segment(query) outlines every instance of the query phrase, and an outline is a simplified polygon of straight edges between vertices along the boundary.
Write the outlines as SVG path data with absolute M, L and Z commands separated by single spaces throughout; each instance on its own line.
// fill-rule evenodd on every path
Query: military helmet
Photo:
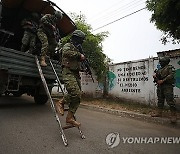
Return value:
M 164 67 L 169 64 L 170 60 L 170 58 L 168 57 L 161 57 L 159 58 L 159 62 L 162 68 L 163 67 Z
M 170 62 L 170 58 L 168 57 L 160 57 L 159 60 L 159 62 L 163 62 L 168 63 Z
M 60 11 L 55 11 L 54 15 L 56 19 L 62 19 L 63 15 L 62 14 Z
M 80 38 L 85 39 L 85 33 L 80 30 L 75 30 L 72 34 L 72 36 L 75 36 Z

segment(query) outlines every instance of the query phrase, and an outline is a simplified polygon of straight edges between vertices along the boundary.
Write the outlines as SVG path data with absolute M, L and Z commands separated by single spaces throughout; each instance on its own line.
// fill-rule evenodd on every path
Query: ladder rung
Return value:
M 67 108 L 65 108 L 64 111 L 69 111 L 69 109 Z
M 67 125 L 61 128 L 63 129 L 63 130 L 75 127 L 76 126 L 71 125 Z

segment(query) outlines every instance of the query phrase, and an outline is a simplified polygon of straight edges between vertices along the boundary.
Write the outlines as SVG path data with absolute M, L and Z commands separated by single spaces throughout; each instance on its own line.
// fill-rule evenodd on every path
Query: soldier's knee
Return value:
M 175 103 L 172 99 L 171 101 L 167 101 L 167 104 L 170 106 L 175 106 Z
M 72 101 L 79 102 L 81 98 L 81 94 L 80 91 L 76 91 L 72 93 L 71 94 L 71 98 L 74 100 Z

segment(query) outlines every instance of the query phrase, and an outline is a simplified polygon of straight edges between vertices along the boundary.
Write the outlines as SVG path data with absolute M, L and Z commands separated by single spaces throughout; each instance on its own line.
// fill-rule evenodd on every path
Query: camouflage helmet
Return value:
M 168 57 L 160 57 L 159 60 L 160 65 L 163 66 L 168 65 L 170 61 L 170 58 Z
M 85 33 L 80 30 L 75 30 L 72 34 L 72 36 L 75 36 L 80 38 L 85 39 Z
M 63 16 L 61 12 L 59 11 L 55 11 L 54 14 L 55 18 L 58 19 L 62 19 Z
M 159 62 L 163 62 L 168 63 L 170 62 L 170 58 L 168 57 L 160 57 L 159 60 Z

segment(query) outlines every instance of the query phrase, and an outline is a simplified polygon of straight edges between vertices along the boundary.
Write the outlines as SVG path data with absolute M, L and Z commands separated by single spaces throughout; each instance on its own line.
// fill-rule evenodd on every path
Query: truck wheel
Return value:
M 14 92 L 12 93 L 14 97 L 18 97 L 22 96 L 22 93 L 20 92 Z M 9 94 L 8 93 L 8 95 L 9 95 Z
M 10 92 L 6 91 L 4 92 L 5 96 L 9 96 L 10 94 Z
M 35 95 L 34 98 L 35 103 L 39 104 L 43 104 L 47 103 L 48 99 L 47 95 Z

